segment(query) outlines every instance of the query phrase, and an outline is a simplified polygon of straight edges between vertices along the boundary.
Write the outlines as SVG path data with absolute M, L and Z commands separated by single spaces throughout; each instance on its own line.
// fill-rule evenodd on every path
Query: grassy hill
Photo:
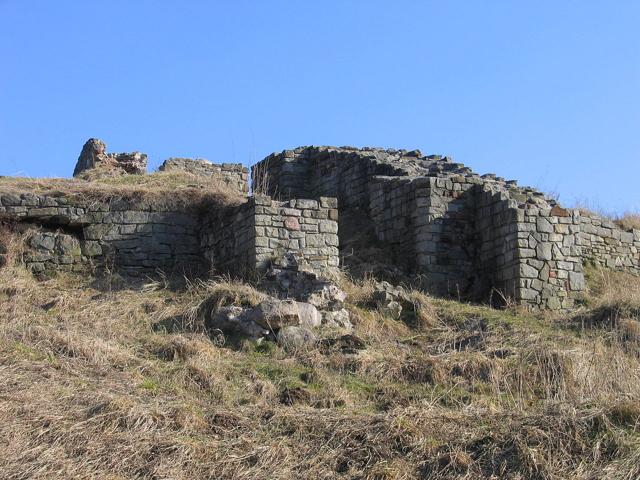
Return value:
M 363 349 L 325 342 L 313 348 L 287 352 L 272 343 L 230 345 L 221 335 L 207 335 L 197 314 L 199 304 L 214 294 L 221 304 L 256 304 L 261 296 L 252 287 L 223 279 L 198 284 L 153 282 L 129 288 L 115 277 L 92 279 L 62 275 L 39 282 L 9 255 L 8 265 L 0 269 L 0 471 L 6 479 L 59 478 L 387 479 L 439 478 L 573 479 L 640 479 L 640 278 L 600 271 L 589 272 L 591 291 L 578 310 L 561 314 L 529 313 L 514 307 L 502 310 L 432 298 L 411 291 L 415 309 L 398 321 L 369 306 L 370 283 L 343 280 L 355 328 L 354 335 L 365 344 Z

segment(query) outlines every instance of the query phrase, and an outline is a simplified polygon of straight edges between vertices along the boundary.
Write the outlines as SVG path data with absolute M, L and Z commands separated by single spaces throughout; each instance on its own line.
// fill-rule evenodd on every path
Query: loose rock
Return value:
M 316 340 L 316 337 L 310 329 L 299 326 L 288 326 L 280 329 L 277 335 L 277 341 L 280 346 L 287 350 L 292 350 L 315 344 Z

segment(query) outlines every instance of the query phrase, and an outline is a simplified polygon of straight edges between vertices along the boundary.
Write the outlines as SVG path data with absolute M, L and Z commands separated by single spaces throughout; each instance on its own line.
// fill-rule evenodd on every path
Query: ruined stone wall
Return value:
M 518 249 L 520 261 L 519 284 L 515 299 L 544 308 L 557 309 L 571 306 L 574 296 L 585 289 L 581 247 L 578 240 L 580 228 L 580 218 L 578 210 L 566 210 L 559 207 L 538 207 L 527 204 L 527 208 L 519 209 L 517 227 L 518 237 L 522 242 Z
M 256 265 L 259 270 L 263 270 L 271 259 L 281 257 L 286 253 L 291 254 L 300 262 L 305 263 L 317 270 L 336 269 L 339 265 L 338 236 L 338 220 L 337 199 L 328 197 L 321 197 L 317 200 L 303 199 L 299 198 L 286 201 L 275 201 L 268 197 L 254 197 L 256 233 Z
M 573 297 L 584 289 L 579 215 L 559 208 L 555 201 L 530 188 L 521 188 L 494 175 L 478 176 L 462 165 L 440 156 L 423 156 L 417 151 L 320 147 L 307 147 L 271 155 L 254 167 L 254 179 L 269 179 L 262 183 L 268 191 L 286 198 L 327 194 L 337 196 L 341 210 L 368 218 L 377 239 L 383 243 L 390 267 L 399 267 L 406 273 L 418 278 L 429 291 L 485 300 L 497 291 L 498 296 L 541 308 L 562 308 L 570 305 Z M 633 253 L 628 235 L 603 241 L 605 245 L 621 254 Z M 341 244 L 350 244 L 350 239 L 343 236 L 355 234 L 342 228 Z M 615 240 L 623 244 L 612 248 Z M 596 252 L 603 249 L 596 246 L 592 250 Z
M 300 264 L 305 264 L 317 271 L 335 270 L 339 265 L 338 243 L 337 204 L 336 199 L 324 197 L 318 200 L 297 199 L 288 201 L 276 201 L 267 196 L 256 196 L 251 198 L 244 204 L 208 214 L 203 221 L 202 246 L 204 255 L 216 270 L 229 272 L 234 275 L 247 277 L 264 273 L 273 262 L 289 261 L 284 258 L 288 256 Z
M 325 147 L 302 147 L 294 150 L 286 150 L 280 153 L 270 155 L 252 168 L 252 179 L 254 191 L 283 199 L 301 198 L 334 197 L 338 199 L 341 209 L 368 208 L 369 192 L 372 177 L 376 175 L 398 176 L 400 170 L 390 162 L 378 162 L 377 157 L 380 153 L 380 149 L 358 149 L 347 147 L 338 149 Z
M 580 231 L 579 240 L 584 258 L 592 264 L 640 275 L 640 230 L 624 231 L 613 222 L 598 215 L 585 213 L 580 216 Z
M 242 277 L 264 272 L 273 261 L 288 257 L 317 271 L 335 270 L 339 266 L 337 199 L 323 197 L 318 200 L 297 199 L 288 201 L 275 201 L 268 197 L 254 197 L 239 205 L 211 205 L 202 212 L 193 208 L 174 209 L 155 204 L 122 200 L 108 202 L 92 201 L 73 196 L 59 197 L 44 195 L 0 193 L 0 212 L 32 228 L 27 240 L 28 250 L 24 260 L 33 271 L 78 271 L 93 265 L 124 272 L 130 275 L 150 274 L 159 269 L 195 275 L 228 273 Z
M 171 158 L 164 161 L 158 170 L 167 172 L 176 171 L 186 172 L 197 176 L 208 177 L 218 180 L 233 190 L 242 194 L 247 194 L 249 190 L 248 182 L 249 170 L 241 164 L 235 164 L 229 163 L 215 164 L 203 159 L 175 158 Z
M 27 241 L 33 251 L 26 254 L 25 261 L 34 271 L 57 270 L 77 270 L 90 264 L 122 270 L 131 275 L 140 275 L 159 269 L 175 269 L 186 272 L 193 272 L 202 268 L 203 260 L 199 250 L 199 227 L 197 211 L 164 209 L 160 206 L 139 203 L 122 199 L 110 202 L 91 201 L 74 196 L 57 196 L 7 193 L 0 195 L 0 212 L 21 222 L 33 225 L 33 234 Z
M 200 244 L 202 253 L 213 273 L 221 274 L 228 273 L 235 277 L 246 277 L 254 274 L 256 262 L 255 241 L 256 236 L 255 221 L 255 204 L 252 198 L 248 201 L 238 206 L 228 206 L 206 212 L 202 219 L 201 227 Z
M 518 234 L 517 223 L 520 213 L 514 203 L 504 191 L 494 190 L 484 184 L 476 193 L 477 206 L 475 224 L 478 245 L 475 263 L 476 282 L 474 286 L 474 296 L 498 304 L 504 303 L 509 298 L 515 299 L 518 293 L 520 259 L 519 248 L 528 246 L 528 238 L 520 239 Z
M 428 188 L 418 180 L 400 177 L 389 177 L 377 176 L 372 178 L 370 187 L 369 210 L 377 239 L 389 246 L 389 261 L 408 272 L 415 272 L 418 265 L 416 261 L 416 236 L 422 220 L 426 222 L 427 216 L 426 207 L 420 199 L 428 196 Z
M 427 207 L 427 215 L 420 226 L 416 245 L 418 262 L 421 272 L 426 273 L 426 285 L 433 293 L 450 294 L 465 298 L 473 296 L 472 290 L 475 282 L 474 259 L 479 248 L 475 234 L 475 207 L 474 188 L 477 183 L 472 178 L 461 176 L 454 177 L 429 177 L 429 196 L 424 201 Z
M 304 147 L 271 155 L 253 168 L 253 188 L 257 194 L 240 204 L 176 206 L 170 202 L 64 195 L 0 192 L 0 213 L 30 227 L 24 260 L 36 273 L 57 270 L 77 271 L 94 266 L 121 270 L 132 275 L 146 275 L 159 269 L 199 275 L 228 273 L 243 278 L 260 276 L 272 265 L 279 267 L 293 263 L 321 273 L 336 270 L 340 264 L 339 246 L 343 248 L 343 257 L 356 259 L 350 264 L 363 271 L 376 260 L 376 272 L 402 281 L 409 280 L 434 293 L 485 301 L 512 301 L 538 308 L 567 308 L 585 288 L 583 264 L 586 260 L 599 265 L 640 274 L 640 231 L 625 232 L 608 220 L 564 208 L 534 189 L 524 188 L 493 175 L 480 176 L 445 156 L 424 156 L 418 151 L 321 147 Z M 247 193 L 247 170 L 240 165 L 215 165 L 205 161 L 178 158 L 166 160 L 160 170 L 185 172 L 220 179 L 239 192 Z M 92 140 L 85 146 L 96 159 L 105 153 L 101 143 Z

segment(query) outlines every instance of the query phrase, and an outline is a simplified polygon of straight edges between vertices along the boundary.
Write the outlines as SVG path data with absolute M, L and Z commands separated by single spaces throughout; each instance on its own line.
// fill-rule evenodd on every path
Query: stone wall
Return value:
M 584 258 L 595 265 L 628 272 L 640 275 L 640 230 L 624 231 L 613 222 L 595 214 L 583 213 L 580 218 L 580 231 L 579 240 Z
M 254 197 L 256 238 L 256 268 L 263 271 L 273 258 L 279 259 L 286 255 L 292 255 L 299 264 L 303 263 L 318 271 L 335 270 L 339 266 L 338 235 L 338 220 L 337 199 L 328 197 L 321 197 L 317 200 L 297 198 L 286 201 L 274 201 L 269 197 L 260 196 Z
M 573 210 L 566 210 L 559 207 L 531 207 L 519 210 L 517 228 L 519 243 L 517 254 L 520 258 L 519 269 L 519 283 L 516 299 L 544 308 L 557 309 L 571 306 L 575 295 L 585 289 L 582 255 L 578 240 L 580 225 L 579 211 Z
M 215 164 L 203 159 L 175 158 L 171 158 L 164 161 L 159 168 L 160 171 L 178 171 L 187 172 L 197 176 L 208 177 L 219 180 L 233 190 L 243 194 L 247 194 L 249 190 L 248 182 L 249 170 L 241 164 L 233 164 L 229 163 Z
M 333 198 L 323 198 L 316 200 L 297 199 L 288 201 L 276 201 L 267 196 L 255 196 L 242 205 L 207 214 L 203 221 L 202 248 L 205 256 L 218 270 L 230 272 L 234 275 L 246 277 L 263 274 L 273 262 L 294 261 L 300 265 L 308 265 L 312 270 L 325 272 L 337 269 L 339 264 L 337 210 L 337 201 Z
M 516 299 L 519 292 L 519 270 L 520 256 L 518 252 L 519 247 L 528 246 L 528 240 L 520 240 L 516 226 L 520 213 L 513 201 L 502 191 L 495 191 L 489 186 L 482 186 L 476 194 L 477 206 L 475 223 L 477 235 L 477 255 L 475 263 L 476 272 L 475 295 L 481 298 L 489 298 L 491 302 L 498 304 L 505 300 L 501 297 Z
M 429 291 L 482 300 L 510 300 L 540 308 L 562 308 L 570 306 L 574 297 L 585 289 L 582 261 L 589 256 L 600 258 L 601 263 L 632 270 L 639 265 L 638 246 L 632 234 L 623 234 L 612 229 L 590 232 L 591 237 L 580 234 L 585 222 L 577 212 L 562 209 L 554 200 L 533 189 L 518 187 L 515 181 L 508 181 L 491 174 L 479 176 L 463 165 L 441 156 L 424 156 L 418 151 L 321 147 L 306 147 L 271 155 L 255 166 L 252 173 L 255 185 L 280 198 L 337 196 L 342 212 L 367 218 L 378 241 L 383 243 L 390 269 L 398 267 Z M 341 245 L 351 245 L 353 232 L 341 227 Z
M 459 298 L 475 298 L 474 287 L 477 273 L 474 268 L 474 263 L 479 246 L 476 239 L 474 186 L 478 183 L 471 178 L 459 176 L 449 177 L 428 177 L 428 196 L 420 201 L 426 206 L 427 215 L 420 220 L 419 236 L 416 240 L 417 260 L 421 273 L 426 274 L 423 282 L 429 290 L 441 294 L 449 293 Z
M 238 206 L 229 206 L 219 209 L 214 209 L 206 212 L 201 221 L 200 246 L 203 256 L 214 273 L 228 273 L 235 277 L 249 277 L 255 274 L 256 255 L 255 248 L 255 205 L 253 199 L 249 199 L 248 201 Z
M 27 242 L 30 248 L 24 255 L 23 260 L 28 267 L 35 273 L 59 271 L 74 271 L 76 272 L 85 271 L 89 265 L 88 257 L 83 254 L 82 249 L 83 244 L 76 236 L 56 231 L 42 231 L 38 230 L 31 231 Z
M 328 147 L 302 147 L 292 150 L 288 150 L 270 155 L 252 167 L 252 183 L 254 191 L 283 199 L 299 198 L 336 197 L 342 209 L 368 207 L 369 195 L 369 185 L 373 176 L 397 176 L 400 171 L 393 160 L 403 158 L 413 158 L 418 153 L 412 152 L 366 148 L 361 150 L 349 147 L 338 148 Z M 387 152 L 393 152 L 394 158 L 390 162 L 386 157 Z
M 32 224 L 34 228 L 44 232 L 34 235 L 29 244 L 35 251 L 25 259 L 35 272 L 48 269 L 68 269 L 64 265 L 92 264 L 110 268 L 118 268 L 130 275 L 146 274 L 157 269 L 182 271 L 192 273 L 202 268 L 202 257 L 199 252 L 199 228 L 197 211 L 164 209 L 158 205 L 141 203 L 122 199 L 108 202 L 92 201 L 74 196 L 58 196 L 8 193 L 0 195 L 0 212 L 23 223 Z M 69 261 L 71 249 L 73 261 Z
M 190 208 L 170 209 L 159 204 L 121 200 L 104 202 L 71 196 L 0 193 L 0 213 L 32 228 L 27 241 L 28 251 L 23 259 L 34 272 L 61 271 L 78 271 L 92 266 L 117 270 L 133 276 L 153 274 L 156 270 L 171 271 L 189 275 L 224 274 L 246 277 L 264 272 L 272 261 L 288 256 L 316 271 L 334 270 L 338 267 L 337 204 L 335 199 L 275 201 L 268 197 L 254 197 L 239 205 L 212 204 L 202 209 Z
M 420 231 L 421 221 L 427 219 L 426 205 L 419 199 L 428 195 L 428 191 L 419 179 L 413 180 L 408 178 L 377 176 L 372 178 L 369 195 L 369 210 L 375 233 L 378 240 L 388 245 L 389 261 L 396 265 L 401 269 L 408 272 L 415 272 L 418 265 L 418 260 L 416 253 L 417 236 L 423 237 Z

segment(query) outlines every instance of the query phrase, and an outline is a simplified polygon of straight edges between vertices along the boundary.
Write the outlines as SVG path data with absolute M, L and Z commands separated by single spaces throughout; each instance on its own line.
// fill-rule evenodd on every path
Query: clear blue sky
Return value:
M 423 152 L 448 154 L 480 173 L 493 172 L 558 194 L 565 205 L 584 200 L 608 211 L 640 210 L 640 1 L 592 1 L 399 1 L 357 0 L 287 1 L 180 1 L 146 0 L 72 1 L 0 0 L 0 175 L 70 176 L 83 142 L 90 137 L 103 138 L 112 152 L 138 150 L 148 153 L 152 168 L 169 156 L 199 156 L 218 162 L 253 163 L 272 152 L 301 145 L 340 145 L 420 148 Z

